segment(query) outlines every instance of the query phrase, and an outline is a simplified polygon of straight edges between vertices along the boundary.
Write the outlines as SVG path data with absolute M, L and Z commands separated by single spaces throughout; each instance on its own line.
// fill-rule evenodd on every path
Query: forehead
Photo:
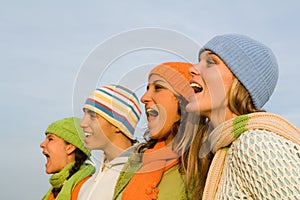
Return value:
M 96 112 L 88 108 L 83 108 L 83 112 L 85 113 L 92 114 L 98 114 Z
M 47 137 L 58 138 L 62 140 L 64 139 L 62 139 L 58 136 L 52 133 L 46 133 L 46 137 L 49 138 Z
M 159 84 L 168 88 L 172 88 L 170 84 L 168 83 L 166 79 L 165 79 L 161 76 L 157 74 L 154 74 L 150 75 L 150 76 L 148 80 L 148 84 Z
M 165 79 L 161 76 L 157 74 L 153 74 L 149 77 L 148 81 L 148 85 L 155 84 L 153 85 L 158 84 L 159 84 L 159 85 L 164 87 L 172 92 L 172 93 L 177 94 L 172 86 L 168 83 L 166 79 Z
M 218 55 L 213 52 L 209 50 L 206 50 L 202 51 L 199 55 L 199 60 L 201 57 L 201 59 L 213 57 L 218 57 L 219 59 Z
M 172 88 L 170 84 L 168 83 L 166 79 L 161 76 L 157 74 L 154 74 L 150 75 L 148 80 L 148 84 L 159 84 L 168 88 Z

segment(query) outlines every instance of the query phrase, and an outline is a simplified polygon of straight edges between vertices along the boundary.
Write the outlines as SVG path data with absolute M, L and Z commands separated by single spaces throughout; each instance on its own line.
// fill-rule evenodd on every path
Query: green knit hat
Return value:
M 67 142 L 74 145 L 87 155 L 90 158 L 91 154 L 89 150 L 85 148 L 84 141 L 83 142 L 84 137 L 84 133 L 81 127 L 80 128 L 80 123 L 81 119 L 75 117 L 71 117 L 69 118 L 65 118 L 61 120 L 56 121 L 49 125 L 45 133 L 50 133 L 55 135 L 63 139 Z

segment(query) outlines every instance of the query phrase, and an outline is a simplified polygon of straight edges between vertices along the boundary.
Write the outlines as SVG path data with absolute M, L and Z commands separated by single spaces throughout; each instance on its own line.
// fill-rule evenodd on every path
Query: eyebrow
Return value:
M 206 51 L 201 53 L 200 55 L 199 53 L 198 60 L 199 62 L 201 60 L 201 55 L 204 55 L 202 57 L 204 57 L 204 58 L 209 56 L 213 54 L 214 53 L 208 50 L 206 50 Z
M 164 81 L 162 80 L 155 80 L 152 82 L 150 82 L 146 85 L 149 86 L 152 84 L 157 84 L 161 82 L 164 83 Z
M 164 81 L 162 80 L 156 80 L 152 83 L 156 83 L 155 84 L 157 83 L 162 82 L 164 83 Z
M 86 112 L 89 114 L 95 114 L 97 113 L 87 108 L 83 108 L 83 112 L 85 113 Z

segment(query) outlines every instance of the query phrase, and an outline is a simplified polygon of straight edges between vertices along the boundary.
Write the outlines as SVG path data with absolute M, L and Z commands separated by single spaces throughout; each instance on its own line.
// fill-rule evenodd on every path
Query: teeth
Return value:
M 85 137 L 87 137 L 91 135 L 91 133 L 84 133 L 85 135 Z
M 157 117 L 158 115 L 158 111 L 155 110 L 150 108 L 151 109 L 147 109 L 146 111 L 149 116 Z
M 196 93 L 202 92 L 203 91 L 203 87 L 200 85 L 196 83 L 191 83 L 190 86 L 194 91 Z
M 48 158 L 50 157 L 47 153 L 43 152 L 44 156 Z

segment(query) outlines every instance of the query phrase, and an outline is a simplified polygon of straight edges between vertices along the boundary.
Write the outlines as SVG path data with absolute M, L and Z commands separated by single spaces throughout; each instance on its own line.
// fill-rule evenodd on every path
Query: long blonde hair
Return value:
M 184 171 L 186 175 L 186 182 L 188 187 L 191 194 L 191 199 L 202 199 L 203 192 L 207 175 L 211 162 L 213 158 L 213 154 L 210 152 L 209 145 L 207 139 L 209 132 L 209 120 L 207 117 L 201 116 L 196 117 L 190 114 L 186 127 L 183 140 L 180 144 L 179 148 L 180 148 L 182 155 L 181 157 L 183 165 L 182 166 Z M 231 87 L 228 93 L 228 105 L 230 110 L 237 115 L 241 115 L 256 112 L 262 112 L 263 110 L 256 109 L 252 101 L 251 97 L 249 93 L 246 89 L 236 77 L 234 77 L 232 82 Z M 205 154 L 201 154 L 200 149 L 203 150 L 204 149 Z

